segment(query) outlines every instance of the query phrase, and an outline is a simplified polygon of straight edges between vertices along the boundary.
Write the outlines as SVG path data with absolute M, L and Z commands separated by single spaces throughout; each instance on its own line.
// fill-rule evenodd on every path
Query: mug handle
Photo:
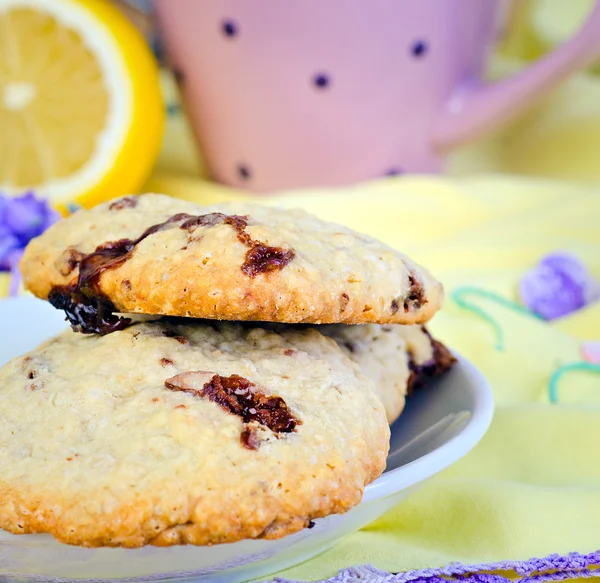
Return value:
M 571 73 L 588 65 L 600 54 L 600 0 L 597 0 L 586 22 L 574 36 L 556 49 L 527 67 L 522 71 L 501 81 L 486 84 L 476 80 L 472 80 L 458 87 L 452 94 L 435 126 L 433 141 L 434 147 L 439 150 L 445 150 L 494 130 L 521 113 L 565 79 Z

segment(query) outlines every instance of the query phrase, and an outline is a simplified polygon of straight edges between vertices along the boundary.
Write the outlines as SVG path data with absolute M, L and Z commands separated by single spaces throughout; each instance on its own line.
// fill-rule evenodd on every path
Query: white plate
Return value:
M 493 402 L 490 388 L 481 373 L 464 358 L 459 357 L 459 364 L 440 381 L 410 399 L 404 413 L 392 429 L 391 447 L 386 472 L 366 489 L 362 503 L 344 515 L 336 515 L 317 520 L 314 527 L 275 541 L 251 540 L 208 547 L 145 548 L 137 550 L 109 549 L 86 549 L 60 544 L 50 535 L 11 535 L 0 530 L 0 581 L 100 581 L 121 582 L 189 580 L 231 583 L 259 578 L 304 561 L 326 550 L 343 536 L 368 524 L 410 495 L 421 483 L 458 460 L 476 445 L 488 428 L 492 418 Z M 43 302 L 29 298 L 0 300 L 0 364 L 33 348 L 65 327 L 62 315 Z

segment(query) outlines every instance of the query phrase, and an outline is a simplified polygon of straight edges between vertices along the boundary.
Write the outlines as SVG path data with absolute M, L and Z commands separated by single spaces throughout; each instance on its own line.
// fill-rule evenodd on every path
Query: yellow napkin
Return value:
M 351 564 L 371 563 L 385 570 L 395 571 L 440 565 L 453 561 L 471 563 L 521 559 L 571 551 L 588 552 L 599 547 L 600 499 L 600 375 L 574 372 L 564 375 L 558 386 L 559 404 L 551 405 L 547 394 L 550 377 L 560 366 L 581 360 L 580 340 L 600 338 L 600 303 L 552 325 L 475 295 L 467 297 L 499 322 L 504 336 L 504 351 L 495 350 L 495 331 L 485 320 L 459 307 L 453 299 L 453 291 L 466 285 L 487 289 L 515 301 L 517 280 L 544 254 L 562 248 L 576 253 L 600 279 L 600 190 L 538 180 L 491 176 L 467 179 L 419 177 L 392 178 L 347 189 L 291 193 L 264 200 L 266 204 L 303 207 L 325 219 L 335 220 L 380 238 L 431 268 L 447 287 L 446 307 L 432 321 L 433 332 L 480 367 L 492 384 L 498 409 L 489 433 L 472 453 L 436 478 L 387 515 L 320 556 L 280 575 L 301 580 L 324 578 Z M 222 197 L 245 196 L 204 182 L 164 176 L 155 178 L 147 188 L 210 203 Z

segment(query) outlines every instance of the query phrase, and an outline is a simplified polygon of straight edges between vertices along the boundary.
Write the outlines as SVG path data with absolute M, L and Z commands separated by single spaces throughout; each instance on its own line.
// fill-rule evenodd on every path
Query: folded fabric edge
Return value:
M 370 565 L 355 566 L 340 571 L 335 577 L 314 583 L 446 583 L 453 581 L 459 581 L 469 583 L 541 583 L 591 577 L 600 574 L 600 550 L 585 554 L 574 552 L 564 555 L 553 554 L 543 558 L 535 558 L 525 561 L 504 561 L 471 565 L 464 565 L 460 563 L 452 563 L 444 567 L 417 570 L 400 573 L 393 573 L 380 570 Z M 278 583 L 303 583 L 297 580 L 290 580 L 277 577 L 271 581 Z

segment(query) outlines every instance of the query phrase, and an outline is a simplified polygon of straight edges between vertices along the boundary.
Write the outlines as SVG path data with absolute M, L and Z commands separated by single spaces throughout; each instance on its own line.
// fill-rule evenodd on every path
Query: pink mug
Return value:
M 541 97 L 573 71 L 590 63 L 600 52 L 600 0 L 584 25 L 571 40 L 511 78 L 488 85 L 480 80 L 486 58 L 497 37 L 499 19 L 508 5 L 506 0 L 155 0 L 159 23 L 191 124 L 212 175 L 217 181 L 259 192 L 300 187 L 338 185 L 404 172 L 436 172 L 442 169 L 447 150 L 501 125 Z

